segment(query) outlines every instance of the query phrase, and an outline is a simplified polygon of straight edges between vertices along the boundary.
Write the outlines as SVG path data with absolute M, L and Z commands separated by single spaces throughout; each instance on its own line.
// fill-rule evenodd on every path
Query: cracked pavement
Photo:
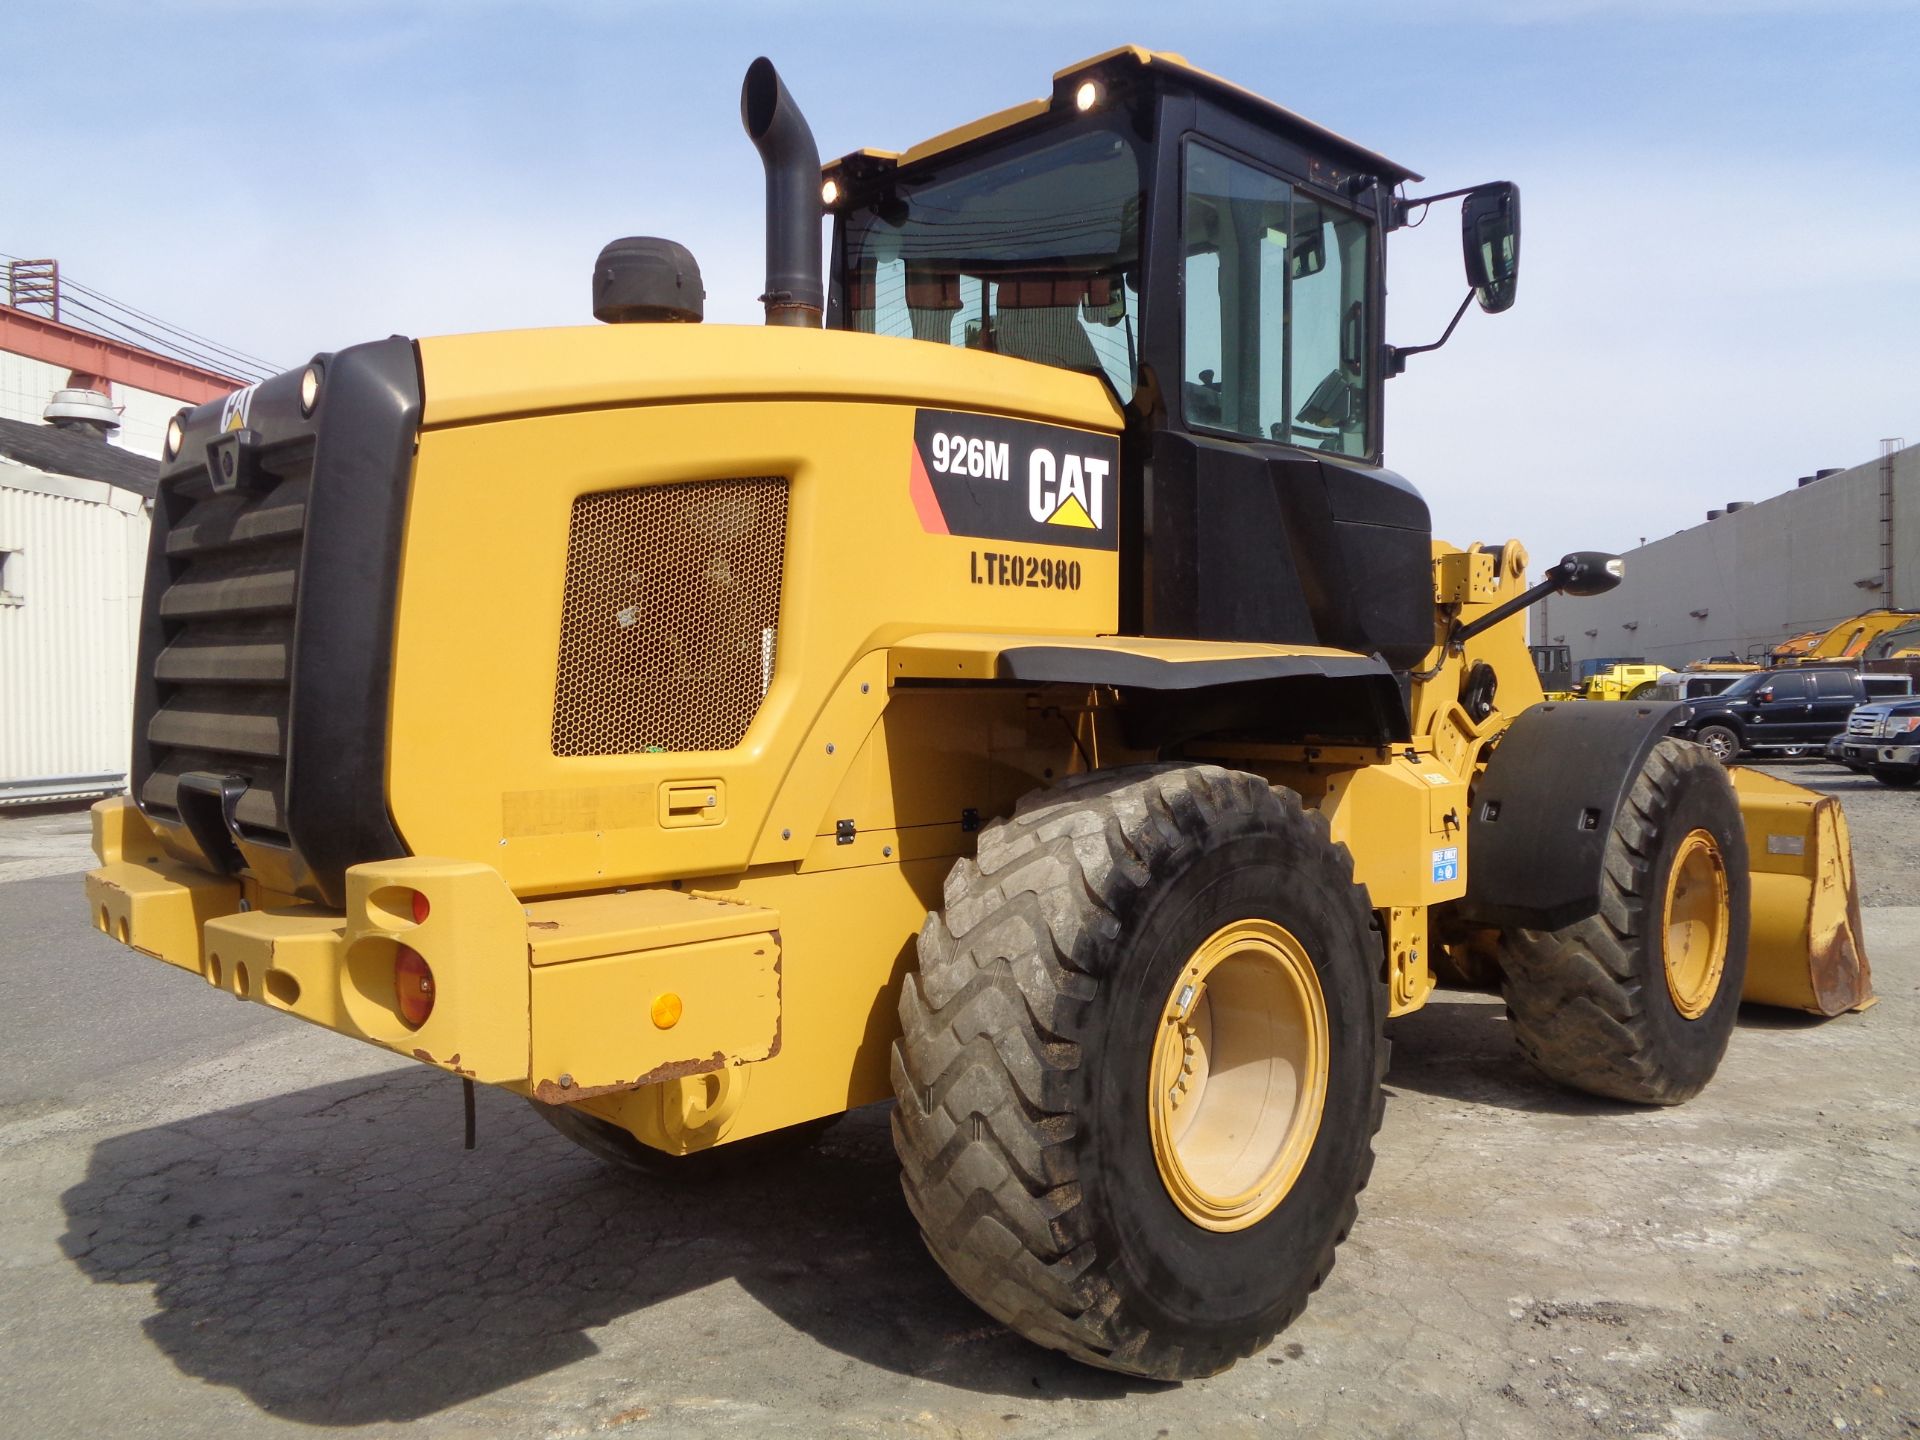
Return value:
M 0 1432 L 39 1437 L 277 1436 L 321 1427 L 370 1436 L 819 1435 L 1799 1436 L 1920 1434 L 1920 1150 L 1912 1063 L 1920 1020 L 1920 905 L 1866 911 L 1879 1007 L 1829 1023 L 1748 1009 L 1720 1075 L 1699 1100 L 1674 1110 L 1640 1111 L 1555 1090 L 1519 1060 L 1497 1001 L 1458 991 L 1389 1026 L 1395 1048 L 1378 1167 L 1328 1285 L 1270 1351 L 1213 1380 L 1175 1388 L 1126 1380 L 1068 1364 L 1009 1335 L 953 1291 L 919 1246 L 899 1192 L 883 1109 L 852 1114 L 807 1154 L 747 1176 L 680 1188 L 606 1173 L 508 1094 L 479 1092 L 479 1150 L 462 1151 L 460 1088 L 445 1076 L 223 997 L 87 929 L 76 881 L 85 859 L 85 814 L 0 816 L 0 1036 L 10 1060 L 0 1099 Z M 1802 766 L 1789 777 L 1845 789 L 1868 894 L 1909 900 L 1920 843 L 1913 796 L 1851 789 L 1841 771 Z

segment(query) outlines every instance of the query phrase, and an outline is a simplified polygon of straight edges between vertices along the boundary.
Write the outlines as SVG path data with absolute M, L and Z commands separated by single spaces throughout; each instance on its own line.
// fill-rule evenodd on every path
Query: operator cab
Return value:
M 1384 236 L 1409 213 L 1396 191 L 1417 174 L 1173 56 L 1126 47 L 1058 72 L 1051 94 L 895 154 L 864 149 L 824 167 L 823 199 L 836 218 L 826 325 L 1010 355 L 1099 377 L 1125 414 L 1119 498 L 1123 632 L 1153 635 L 1329 645 L 1381 655 L 1401 671 L 1419 664 L 1434 641 L 1430 514 L 1414 487 L 1382 467 L 1383 381 L 1402 360 L 1383 340 Z M 1474 192 L 1466 207 L 1479 235 L 1483 308 L 1510 305 L 1517 250 L 1517 197 L 1508 186 Z

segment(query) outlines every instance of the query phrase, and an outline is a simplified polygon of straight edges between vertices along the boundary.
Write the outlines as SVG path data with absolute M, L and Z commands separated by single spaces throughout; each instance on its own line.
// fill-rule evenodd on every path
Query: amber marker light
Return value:
M 418 1029 L 431 1015 L 435 999 L 435 985 L 431 970 L 422 956 L 410 947 L 402 945 L 397 947 L 394 969 L 396 998 L 402 1020 L 409 1028 Z
M 655 999 L 651 1007 L 651 1017 L 655 1026 L 663 1030 L 670 1029 L 678 1023 L 683 1013 L 683 1002 L 676 993 L 668 992 L 662 994 Z

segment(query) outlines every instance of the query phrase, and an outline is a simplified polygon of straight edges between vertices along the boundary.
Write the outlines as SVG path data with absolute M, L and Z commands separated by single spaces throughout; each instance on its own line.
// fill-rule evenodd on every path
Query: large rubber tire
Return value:
M 1014 814 L 982 830 L 976 859 L 959 861 L 946 881 L 944 910 L 928 916 L 900 1004 L 903 1034 L 893 1049 L 894 1138 L 903 1166 L 903 1188 L 930 1252 L 966 1295 L 1026 1338 L 1102 1368 L 1173 1381 L 1214 1374 L 1267 1345 L 1326 1278 L 1372 1166 L 1386 1061 L 1383 945 L 1345 847 L 1331 843 L 1325 818 L 1257 777 L 1208 765 L 1099 771 L 1022 799 Z M 1159 1171 L 1149 1112 L 1149 1065 L 1169 993 L 1196 949 L 1225 925 L 1250 921 L 1284 927 L 1308 957 L 1325 1003 L 1327 1080 L 1324 1108 L 1301 1169 L 1272 1210 L 1240 1229 L 1209 1229 L 1183 1215 Z
M 1716 1071 L 1732 1034 L 1746 970 L 1750 899 L 1745 833 L 1731 779 L 1707 750 L 1669 738 L 1654 746 L 1616 819 L 1605 848 L 1600 913 L 1558 930 L 1511 929 L 1500 936 L 1503 991 L 1519 1047 L 1532 1063 L 1553 1079 L 1591 1094 L 1638 1103 L 1673 1105 L 1697 1095 Z M 1724 962 L 1712 993 L 1694 1019 L 1683 1014 L 1669 982 L 1666 960 L 1668 885 L 1685 840 L 1701 829 L 1711 837 L 1721 860 L 1726 902 Z
M 1695 737 L 1697 743 L 1705 747 L 1722 763 L 1732 763 L 1740 754 L 1742 746 L 1739 734 L 1729 726 L 1710 724 L 1700 728 Z
M 1920 782 L 1920 767 L 1876 765 L 1869 767 L 1869 773 L 1879 784 L 1890 788 L 1903 789 L 1910 788 Z
M 1654 695 L 1658 688 L 1657 682 L 1649 681 L 1638 685 L 1631 690 L 1625 698 L 1629 700 L 1636 701 Z
M 530 1098 L 531 1107 L 556 1130 L 611 1169 L 660 1182 L 701 1184 L 744 1174 L 803 1151 L 841 1117 L 831 1116 L 683 1155 L 671 1155 L 644 1143 L 617 1125 L 569 1105 L 550 1105 Z

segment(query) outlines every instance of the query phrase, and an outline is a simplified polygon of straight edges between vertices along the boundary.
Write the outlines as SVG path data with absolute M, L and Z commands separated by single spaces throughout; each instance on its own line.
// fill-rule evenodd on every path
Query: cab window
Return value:
M 853 330 L 984 350 L 1105 377 L 1123 402 L 1135 389 L 1143 187 L 1139 141 L 1116 121 L 1102 120 L 998 149 L 991 156 L 903 179 L 867 206 L 851 209 L 843 216 L 842 324 Z
M 1356 456 L 1372 453 L 1368 399 L 1370 379 L 1368 289 L 1370 229 L 1358 216 L 1310 196 L 1253 166 L 1190 139 L 1184 147 L 1183 274 L 1185 301 L 1182 406 L 1188 425 Z

